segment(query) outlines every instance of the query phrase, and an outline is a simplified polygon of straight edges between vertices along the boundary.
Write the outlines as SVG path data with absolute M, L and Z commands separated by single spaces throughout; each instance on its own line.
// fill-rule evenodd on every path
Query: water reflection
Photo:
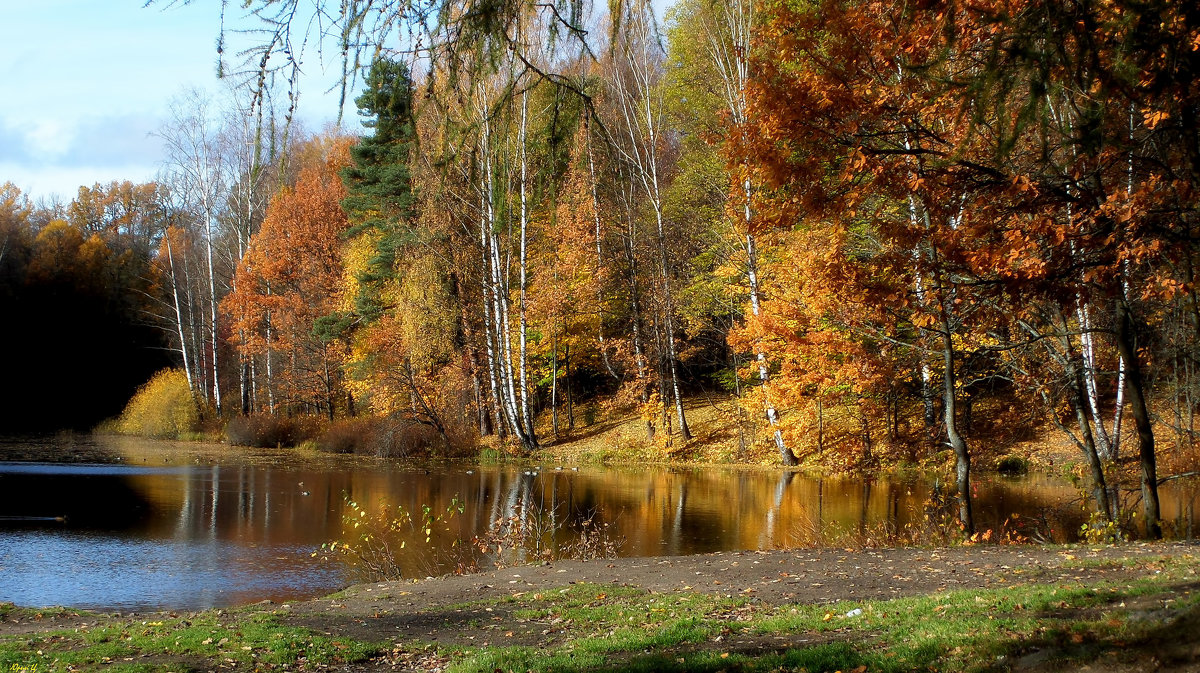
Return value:
M 782 472 L 714 469 L 646 469 L 462 467 L 415 468 L 364 459 L 318 456 L 303 461 L 285 452 L 197 452 L 194 447 L 130 440 L 83 440 L 74 454 L 113 462 L 103 463 L 0 462 L 0 599 L 31 605 L 64 604 L 96 608 L 196 608 L 327 594 L 349 580 L 344 568 L 310 558 L 312 549 L 341 535 L 347 497 L 369 508 L 399 506 L 418 514 L 424 504 L 441 513 L 457 498 L 465 510 L 448 522 L 449 531 L 434 541 L 468 540 L 513 520 L 537 524 L 549 546 L 563 548 L 583 520 L 594 516 L 626 540 L 621 553 L 636 556 L 786 547 L 830 539 L 829 531 L 864 535 L 922 525 L 926 503 L 937 496 L 937 487 L 913 476 L 881 479 L 813 478 Z M 1077 489 L 1061 481 L 1035 476 L 980 482 L 976 508 L 982 528 L 998 528 L 1016 513 L 1024 525 L 1051 539 L 1064 540 L 1085 520 Z M 1177 487 L 1164 490 L 1164 519 L 1176 520 L 1179 533 L 1191 535 L 1196 492 Z M 409 577 L 447 570 L 432 555 L 410 547 L 401 564 Z M 38 458 L 38 453 L 21 446 L 21 457 Z

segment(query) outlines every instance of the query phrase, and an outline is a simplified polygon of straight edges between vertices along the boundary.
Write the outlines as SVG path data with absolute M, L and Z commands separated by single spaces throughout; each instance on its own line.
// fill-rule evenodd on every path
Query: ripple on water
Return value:
M 0 599 L 28 606 L 66 605 L 87 609 L 105 610 L 200 609 L 244 603 L 268 598 L 283 599 L 315 596 L 330 592 L 345 583 L 341 570 L 308 558 L 309 547 L 245 546 L 223 540 L 172 540 L 132 539 L 87 532 L 39 530 L 0 530 Z

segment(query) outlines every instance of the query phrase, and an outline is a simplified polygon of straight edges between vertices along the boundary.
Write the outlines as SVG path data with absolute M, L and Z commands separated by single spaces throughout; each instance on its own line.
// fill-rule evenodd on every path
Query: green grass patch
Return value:
M 55 610 L 33 610 L 0 603 L 0 621 L 40 620 L 41 633 L 0 636 L 0 671 L 104 670 L 109 671 L 213 670 L 219 668 L 295 670 L 350 667 L 369 658 L 434 654 L 455 672 L 536 671 L 632 671 L 773 672 L 866 671 L 884 673 L 918 670 L 970 673 L 1012 670 L 1024 656 L 1034 655 L 1042 668 L 1069 667 L 1102 659 L 1144 663 L 1178 645 L 1190 652 L 1200 641 L 1200 560 L 1191 554 L 1170 557 L 1142 557 L 1101 562 L 1066 560 L 1075 568 L 1094 570 L 1085 579 L 1055 585 L 1031 583 L 1016 574 L 1017 584 L 888 600 L 771 606 L 745 598 L 700 593 L 689 589 L 661 592 L 615 585 L 579 584 L 430 609 L 489 615 L 442 625 L 443 642 L 367 643 L 287 625 L 275 612 L 259 606 L 176 617 L 122 618 Z
M 1150 638 L 1177 619 L 1200 616 L 1200 593 L 1182 587 L 1194 586 L 1198 562 L 1192 556 L 1176 558 L 1142 558 L 1131 563 L 1152 573 L 1129 582 L 1093 581 L 1064 585 L 1022 584 L 996 589 L 958 591 L 891 600 L 771 607 L 742 600 L 689 592 L 663 593 L 620 587 L 584 585 L 467 605 L 508 606 L 514 619 L 567 627 L 552 647 L 455 648 L 452 672 L 621 670 L 626 671 L 867 671 L 882 673 L 921 670 L 976 672 L 1008 670 L 1023 656 L 1043 650 L 1048 662 L 1083 663 L 1105 656 L 1135 657 L 1141 642 L 1146 658 L 1157 654 Z
M 225 665 L 277 667 L 307 662 L 318 664 L 351 663 L 366 660 L 380 649 L 376 645 L 316 634 L 306 629 L 282 625 L 274 614 L 261 612 L 207 612 L 185 617 L 142 619 L 99 618 L 78 627 L 45 632 L 30 636 L 6 636 L 0 639 L 0 670 L 48 671 L 75 668 L 86 670 L 102 667 L 106 670 L 209 670 Z

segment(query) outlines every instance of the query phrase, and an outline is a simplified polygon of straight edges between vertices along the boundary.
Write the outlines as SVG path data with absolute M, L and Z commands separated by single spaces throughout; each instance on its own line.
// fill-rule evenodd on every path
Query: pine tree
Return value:
M 412 83 L 405 63 L 382 57 L 373 62 L 366 80 L 366 89 L 355 101 L 364 126 L 375 130 L 351 148 L 352 165 L 343 170 L 342 179 L 349 193 L 342 203 L 352 224 L 348 234 L 350 238 L 375 231 L 375 251 L 359 278 L 360 288 L 354 302 L 356 318 L 367 323 L 376 321 L 386 309 L 380 293 L 384 284 L 394 278 L 397 253 L 414 235 L 408 224 L 414 213 L 415 198 L 409 164 L 410 151 L 415 136 L 412 109 Z M 348 323 L 344 319 L 340 321 L 343 329 Z M 333 327 L 325 321 L 326 332 Z

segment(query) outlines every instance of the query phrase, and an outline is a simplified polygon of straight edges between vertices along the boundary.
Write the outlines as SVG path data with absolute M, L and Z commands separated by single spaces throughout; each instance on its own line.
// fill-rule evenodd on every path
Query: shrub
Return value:
M 315 440 L 316 450 L 332 453 L 365 453 L 372 442 L 372 436 L 375 432 L 375 419 L 365 418 L 352 418 L 335 421 L 320 435 Z
M 317 435 L 320 420 L 309 416 L 293 417 L 278 416 L 267 414 L 253 414 L 248 416 L 239 416 L 230 420 L 225 430 L 226 437 L 231 445 L 261 448 L 287 447 L 295 446 Z
M 363 417 L 344 419 L 334 422 L 316 439 L 318 450 L 334 453 L 353 453 L 374 455 L 380 457 L 407 457 L 429 453 L 431 449 L 443 443 L 437 431 L 431 427 L 411 421 L 392 418 Z
M 157 438 L 178 438 L 194 432 L 199 426 L 199 412 L 184 372 L 178 369 L 164 369 L 155 374 L 146 384 L 141 387 L 129 402 L 116 424 L 116 429 L 119 433 Z
M 437 430 L 431 426 L 410 421 L 397 419 L 386 419 L 381 423 L 375 438 L 374 454 L 381 457 L 406 457 L 431 454 L 443 447 L 444 442 Z

